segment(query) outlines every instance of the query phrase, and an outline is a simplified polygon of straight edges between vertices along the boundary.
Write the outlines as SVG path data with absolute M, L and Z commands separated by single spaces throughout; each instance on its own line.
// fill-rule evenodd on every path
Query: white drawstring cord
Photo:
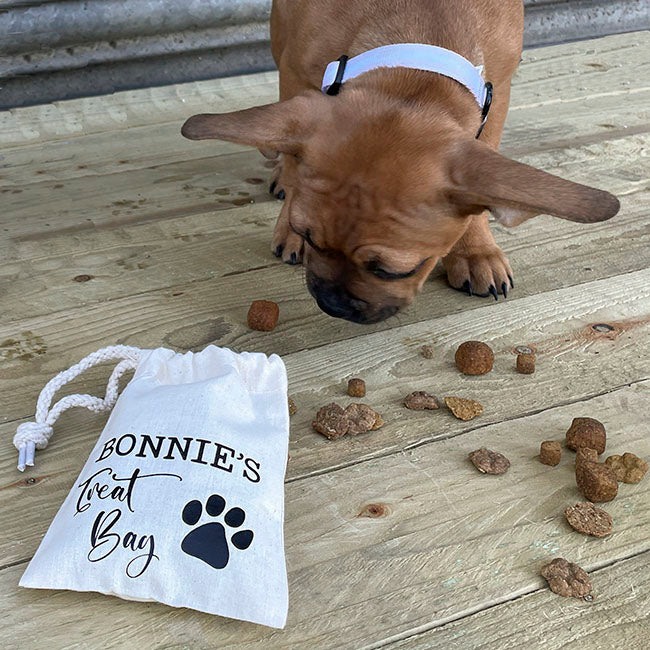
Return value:
M 38 399 L 34 422 L 26 422 L 19 425 L 13 440 L 14 446 L 19 450 L 18 470 L 24 471 L 27 466 L 34 466 L 35 449 L 42 449 L 46 447 L 53 432 L 53 425 L 64 411 L 75 406 L 81 406 L 97 413 L 110 410 L 117 400 L 119 379 L 128 370 L 136 368 L 142 352 L 139 348 L 119 345 L 104 348 L 92 353 L 73 366 L 52 378 L 42 390 Z M 104 399 L 87 394 L 75 394 L 64 397 L 50 409 L 50 405 L 54 396 L 58 389 L 88 369 L 103 362 L 120 359 L 108 381 Z

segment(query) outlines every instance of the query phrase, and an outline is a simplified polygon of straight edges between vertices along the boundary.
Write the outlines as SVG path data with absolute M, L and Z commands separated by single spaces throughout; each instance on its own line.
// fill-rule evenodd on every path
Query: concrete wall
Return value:
M 268 45 L 268 22 L 271 0 L 40 0 L 0 0 L 0 109 L 146 86 L 159 85 L 273 69 Z M 526 0 L 526 46 L 532 46 L 626 31 L 650 28 L 650 0 Z

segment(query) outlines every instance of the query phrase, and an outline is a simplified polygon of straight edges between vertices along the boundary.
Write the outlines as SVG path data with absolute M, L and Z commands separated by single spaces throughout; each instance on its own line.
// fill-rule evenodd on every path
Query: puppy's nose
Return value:
M 378 322 L 395 314 L 398 310 L 398 306 L 389 306 L 375 310 L 369 303 L 350 294 L 345 287 L 321 278 L 308 271 L 307 276 L 308 289 L 322 311 L 331 316 L 348 320 L 352 322 L 366 324 Z

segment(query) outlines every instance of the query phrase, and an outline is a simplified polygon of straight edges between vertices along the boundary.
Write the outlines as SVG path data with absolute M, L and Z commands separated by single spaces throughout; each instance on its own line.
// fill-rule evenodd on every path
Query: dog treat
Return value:
M 348 381 L 347 394 L 352 397 L 364 397 L 366 394 L 366 386 L 364 380 L 359 378 L 353 378 Z
M 592 590 L 592 586 L 588 575 L 581 567 L 562 558 L 556 558 L 551 562 L 542 567 L 541 574 L 547 581 L 551 590 L 560 596 L 582 598 L 590 594 Z
M 483 406 L 478 402 L 474 400 L 457 397 L 445 397 L 444 400 L 446 405 L 455 417 L 464 421 L 470 420 L 480 415 L 483 411 Z
M 616 497 L 618 490 L 618 483 L 614 471 L 608 466 L 604 464 L 586 460 L 582 460 L 575 468 L 576 482 L 582 494 L 590 501 L 595 502 L 607 502 L 612 500 Z
M 432 359 L 434 356 L 434 348 L 431 344 L 426 344 L 421 347 L 421 356 L 427 359 Z
M 510 466 L 510 461 L 502 454 L 483 447 L 480 449 L 470 452 L 468 456 L 471 461 L 480 472 L 490 474 L 497 475 L 504 474 Z
M 253 330 L 260 331 L 271 331 L 276 327 L 279 316 L 279 306 L 275 303 L 271 301 L 261 300 L 255 300 L 251 305 L 248 312 L 247 319 L 248 327 Z
M 517 355 L 516 365 L 517 371 L 522 374 L 533 374 L 535 371 L 535 355 L 532 353 L 522 353 Z
M 586 447 L 582 447 L 577 449 L 575 461 L 576 468 L 584 461 L 598 462 L 598 455 L 596 450 Z
M 354 435 L 376 429 L 383 424 L 383 420 L 378 425 L 378 416 L 381 420 L 381 416 L 368 406 L 364 404 L 354 403 L 345 408 L 345 413 L 349 421 L 349 425 L 347 433 L 350 435 Z
M 541 443 L 539 457 L 541 462 L 547 465 L 554 466 L 558 465 L 561 459 L 562 450 L 560 442 L 554 441 L 545 441 Z
M 288 404 L 289 414 L 290 416 L 294 415 L 297 411 L 297 407 L 296 407 L 295 403 L 291 397 L 289 397 L 288 400 Z
M 573 528 L 579 532 L 597 537 L 605 537 L 611 533 L 613 524 L 611 516 L 605 511 L 595 506 L 589 502 L 580 502 L 572 506 L 565 508 L 564 513 L 568 522 Z
M 312 423 L 314 429 L 331 440 L 335 440 L 346 434 L 354 435 L 378 429 L 385 424 L 381 416 L 367 405 L 355 403 L 351 404 L 345 409 L 335 403 L 330 403 L 320 409 Z
M 415 391 L 406 396 L 403 401 L 404 405 L 409 409 L 414 410 L 438 409 L 439 405 L 437 399 L 432 395 L 423 391 Z
M 462 373 L 470 375 L 480 375 L 485 374 L 491 371 L 494 363 L 494 355 L 490 347 L 485 343 L 478 341 L 468 341 L 461 344 L 458 348 L 455 354 L 455 362 L 457 367 Z
M 334 402 L 320 408 L 317 413 L 316 418 L 312 423 L 312 427 L 319 433 L 331 440 L 335 440 L 346 434 L 350 425 L 350 421 L 344 409 Z
M 610 455 L 605 461 L 606 465 L 612 469 L 618 481 L 626 483 L 639 483 L 648 470 L 648 463 L 634 454 L 627 452 L 622 455 Z
M 575 451 L 581 447 L 587 447 L 596 450 L 599 455 L 605 451 L 606 443 L 606 433 L 604 425 L 599 421 L 592 418 L 584 417 L 574 418 L 571 425 L 566 434 L 566 439 L 565 443 L 568 448 Z

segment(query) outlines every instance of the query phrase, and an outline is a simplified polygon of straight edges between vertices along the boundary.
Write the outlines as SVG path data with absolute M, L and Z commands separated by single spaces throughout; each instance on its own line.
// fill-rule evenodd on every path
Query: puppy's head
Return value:
M 447 113 L 429 114 L 421 106 L 372 101 L 351 89 L 336 98 L 313 91 L 282 102 L 227 114 L 194 115 L 183 125 L 182 134 L 191 139 L 215 138 L 258 147 L 266 155 L 284 154 L 281 182 L 288 196 L 284 206 L 291 228 L 305 240 L 304 262 L 308 287 L 321 309 L 330 315 L 361 323 L 377 322 L 391 316 L 410 303 L 439 259 L 447 254 L 466 229 L 472 216 L 489 209 L 503 225 L 514 226 L 542 212 L 585 224 L 614 217 L 620 204 L 612 194 L 570 182 L 501 156 L 479 141 L 470 138 Z

